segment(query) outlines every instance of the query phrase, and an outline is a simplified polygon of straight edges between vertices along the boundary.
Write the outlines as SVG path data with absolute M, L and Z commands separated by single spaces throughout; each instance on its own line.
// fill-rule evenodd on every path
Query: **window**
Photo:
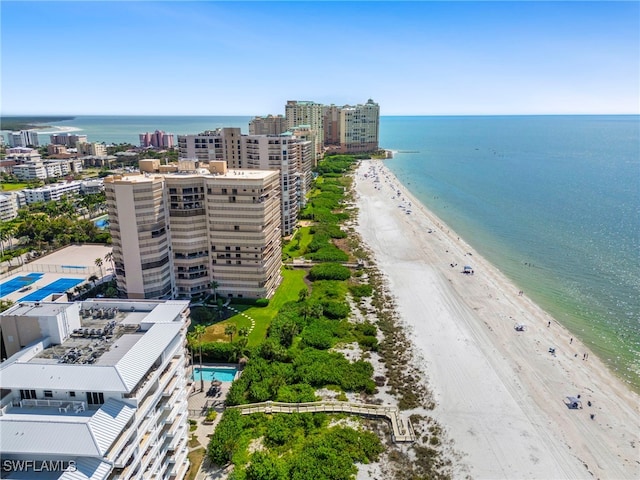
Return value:
M 50 390 L 45 390 L 44 393 L 44 397 L 47 398 L 52 398 L 53 396 L 52 391 Z
M 87 402 L 90 405 L 99 405 L 104 404 L 104 394 L 101 392 L 86 392 Z
M 239 226 L 235 225 L 237 226 L 234 226 L 234 230 L 237 231 L 239 231 Z
M 75 397 L 76 395 L 75 391 L 70 391 L 69 394 L 70 397 Z
M 37 399 L 35 390 L 20 390 L 20 394 L 21 400 L 26 399 Z

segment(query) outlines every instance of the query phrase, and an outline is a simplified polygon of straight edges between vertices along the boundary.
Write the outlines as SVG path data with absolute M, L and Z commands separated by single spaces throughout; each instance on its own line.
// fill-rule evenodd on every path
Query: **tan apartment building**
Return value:
M 86 155 L 91 156 L 107 156 L 107 150 L 106 146 L 100 143 L 91 143 L 79 141 L 76 144 L 77 152 L 78 156 L 82 156 Z
M 178 135 L 178 142 L 179 156 L 183 159 L 193 159 L 199 162 L 207 163 L 208 161 L 220 160 L 226 161 L 228 168 L 243 168 L 241 146 L 241 129 L 234 127 L 232 128 L 225 128 L 203 132 L 199 134 L 189 135 Z
M 323 153 L 324 131 L 324 105 L 309 101 L 288 100 L 285 106 L 285 115 L 288 130 L 293 131 L 296 127 L 306 126 L 313 131 L 315 139 L 313 155 L 316 162 L 322 158 Z
M 224 160 L 229 168 L 246 169 L 276 170 L 280 171 L 281 209 L 282 214 L 281 231 L 283 237 L 292 234 L 296 226 L 299 208 L 305 203 L 305 195 L 309 190 L 312 179 L 311 171 L 313 167 L 312 143 L 290 134 L 274 135 L 243 135 L 239 128 L 224 128 L 214 131 L 209 131 L 196 135 L 186 135 L 178 137 L 180 157 L 197 160 L 203 167 L 209 161 Z
M 280 234 L 280 200 L 279 175 L 277 171 L 245 170 L 227 170 L 226 163 L 213 161 L 207 169 L 182 170 L 176 173 L 115 176 L 105 178 L 105 188 L 114 247 L 113 251 L 118 289 L 130 298 L 193 298 L 211 290 L 212 281 L 216 283 L 218 295 L 229 298 L 256 298 L 271 297 L 280 282 L 281 251 Z M 152 259 L 144 257 L 151 249 L 161 253 Z M 137 220 L 151 212 L 152 216 L 141 222 Z
M 249 135 L 279 135 L 287 131 L 287 125 L 286 118 L 282 115 L 269 115 L 265 117 L 257 116 L 252 119 L 249 124 Z
M 113 256 L 118 292 L 131 299 L 168 299 L 174 297 L 174 290 L 172 256 L 170 238 L 168 229 L 169 215 L 163 176 L 141 175 L 109 176 L 104 179 L 105 194 L 109 217 L 109 225 L 113 246 Z
M 379 105 L 369 98 L 368 103 L 351 106 L 347 105 L 340 107 L 333 106 L 326 107 L 324 116 L 325 134 L 324 141 L 328 152 L 335 153 L 356 153 L 373 152 L 379 150 Z

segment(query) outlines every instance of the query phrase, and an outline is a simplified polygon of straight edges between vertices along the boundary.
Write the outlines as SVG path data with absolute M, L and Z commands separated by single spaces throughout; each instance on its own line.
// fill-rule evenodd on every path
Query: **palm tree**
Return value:
M 115 278 L 115 266 L 113 258 L 113 251 L 110 251 L 106 253 L 103 259 L 111 264 L 112 272 L 112 278 Z
M 247 327 L 242 327 L 238 329 L 238 335 L 242 337 L 248 337 L 249 333 L 249 328 Z
M 96 283 L 97 282 L 99 278 L 94 274 L 87 279 L 93 284 L 93 287 L 95 287 Z
M 214 303 L 217 303 L 217 293 L 216 291 L 219 286 L 219 284 L 217 281 L 213 280 L 210 283 L 210 287 L 214 296 Z
M 103 262 L 102 258 L 99 257 L 95 259 L 95 265 L 99 268 L 100 274 L 100 279 L 104 278 L 103 277 L 103 273 L 102 270 Z
M 204 391 L 204 383 L 202 369 L 202 338 L 206 332 L 206 327 L 202 325 L 196 325 L 194 329 L 193 335 L 196 340 L 199 351 L 200 375 L 201 391 Z
M 233 335 L 236 333 L 237 329 L 237 325 L 232 323 L 226 325 L 224 331 L 225 335 L 229 335 L 230 337 L 230 341 L 232 344 L 233 340 Z

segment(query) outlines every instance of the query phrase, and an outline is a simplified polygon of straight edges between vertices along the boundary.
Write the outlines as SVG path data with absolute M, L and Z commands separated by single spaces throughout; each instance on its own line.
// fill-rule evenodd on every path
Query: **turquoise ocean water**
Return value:
M 423 203 L 577 337 L 581 339 L 636 391 L 640 391 L 640 116 L 502 116 L 498 117 L 386 117 L 381 124 L 381 143 L 385 148 L 400 151 L 387 164 L 397 177 Z
M 472 116 L 468 117 L 381 117 L 380 146 L 399 152 L 386 164 L 416 197 L 576 336 L 582 340 L 636 391 L 640 391 L 640 116 Z M 78 128 L 90 141 L 138 144 L 138 133 L 159 129 L 176 134 L 195 133 L 220 127 L 240 127 L 246 134 L 250 117 L 88 117 L 84 116 L 52 125 Z M 48 143 L 48 135 L 41 135 L 40 140 Z

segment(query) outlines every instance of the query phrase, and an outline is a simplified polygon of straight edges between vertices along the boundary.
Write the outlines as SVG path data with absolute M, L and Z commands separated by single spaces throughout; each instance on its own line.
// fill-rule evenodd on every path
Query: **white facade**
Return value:
M 31 146 L 35 147 L 39 146 L 38 136 L 37 131 L 33 130 L 22 130 L 18 132 L 8 132 L 8 144 L 12 147 L 27 147 Z
M 17 195 L 11 194 L 0 194 L 0 221 L 9 221 L 17 216 L 18 204 Z
M 70 196 L 78 194 L 81 190 L 82 182 L 78 181 L 47 185 L 42 187 L 31 189 L 24 189 L 23 193 L 25 197 L 26 204 L 31 204 L 37 202 L 58 201 L 63 197 L 67 195 Z
M 19 350 L 0 365 L 2 396 L 0 403 L 0 424 L 3 479 L 90 479 L 94 480 L 163 479 L 170 480 L 183 478 L 188 468 L 187 377 L 185 343 L 189 312 L 188 302 L 170 301 L 89 300 L 75 303 L 39 303 L 27 302 L 15 305 L 1 315 L 3 341 L 9 351 Z M 41 465 L 48 465 L 52 471 L 43 476 Z
M 18 179 L 23 180 L 33 180 L 38 179 L 43 180 L 47 178 L 47 171 L 43 163 L 39 162 L 32 162 L 12 166 L 13 173 Z

